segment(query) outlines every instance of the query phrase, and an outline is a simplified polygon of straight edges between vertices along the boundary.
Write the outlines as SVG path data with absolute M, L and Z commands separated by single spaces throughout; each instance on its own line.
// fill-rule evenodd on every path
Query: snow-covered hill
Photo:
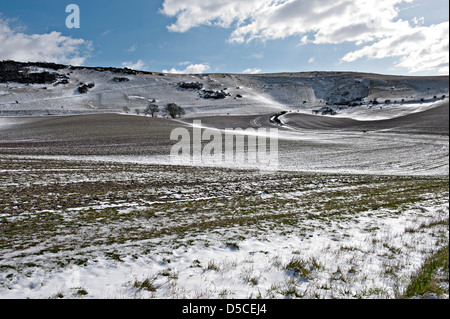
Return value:
M 0 116 L 63 114 L 111 112 L 123 112 L 124 108 L 128 108 L 130 113 L 142 112 L 150 102 L 161 107 L 168 103 L 175 103 L 186 109 L 187 116 L 263 114 L 285 110 L 310 110 L 326 105 L 360 103 L 367 103 L 374 100 L 383 101 L 388 100 L 402 102 L 439 99 L 444 95 L 448 96 L 449 76 L 423 77 L 407 77 L 338 72 L 319 72 L 252 75 L 236 74 L 217 74 L 179 75 L 137 71 L 126 69 L 75 67 L 43 63 L 20 63 L 9 61 L 0 62 Z M 179 86 L 183 83 L 202 83 L 202 89 L 184 89 Z M 225 98 L 205 98 L 205 92 L 222 93 Z M 86 86 L 85 90 L 78 89 Z

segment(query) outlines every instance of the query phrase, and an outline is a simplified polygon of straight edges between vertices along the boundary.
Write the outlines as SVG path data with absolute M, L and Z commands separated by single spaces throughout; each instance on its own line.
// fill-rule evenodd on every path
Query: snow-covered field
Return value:
M 303 223 L 303 227 L 311 229 L 301 232 L 288 226 L 250 238 L 246 238 L 254 229 L 243 230 L 239 226 L 225 229 L 227 237 L 243 238 L 229 244 L 225 243 L 220 228 L 212 233 L 194 233 L 179 239 L 174 236 L 163 236 L 155 240 L 141 240 L 129 245 L 116 245 L 112 247 L 120 252 L 120 257 L 100 256 L 97 252 L 94 256 L 84 255 L 87 261 L 82 265 L 72 264 L 59 269 L 45 269 L 46 265 L 25 268 L 20 275 L 11 275 L 12 270 L 2 274 L 1 298 L 201 298 L 205 299 L 228 298 L 393 298 L 400 297 L 409 283 L 411 274 L 419 268 L 426 256 L 436 249 L 437 243 L 446 239 L 435 236 L 434 232 L 447 232 L 449 227 L 442 226 L 413 232 L 405 230 L 436 221 L 441 222 L 448 218 L 448 205 L 410 209 L 402 213 L 379 210 L 363 212 L 356 217 L 343 222 L 325 221 L 312 221 Z M 143 254 L 138 247 L 146 247 L 152 251 Z
M 2 193 L 0 281 L 0 297 L 5 298 L 313 298 L 395 298 L 401 296 L 414 273 L 426 258 L 448 241 L 448 178 L 315 174 L 281 172 L 265 175 L 258 171 L 116 163 L 29 159 L 1 156 Z
M 349 107 L 350 106 L 339 106 L 334 108 L 337 113 L 334 117 L 339 118 L 348 118 L 360 121 L 364 121 L 383 120 L 396 118 L 410 114 L 422 112 L 431 109 L 435 106 L 436 101 L 427 101 L 429 102 L 417 103 L 393 104 L 385 105 L 383 104 L 374 106 L 365 104 L 365 105 Z M 307 109 L 301 109 L 297 111 L 306 114 L 311 114 L 311 110 Z
M 268 167 L 258 163 L 250 164 L 246 161 L 239 163 L 217 162 L 213 164 L 204 161 L 198 163 L 170 159 L 169 155 L 23 155 L 21 158 L 79 160 L 102 162 L 110 162 L 136 164 L 171 165 L 180 165 L 209 168 L 216 167 L 240 169 L 277 170 L 296 172 L 382 175 L 435 176 L 449 176 L 449 142 L 447 137 L 419 135 L 413 137 L 407 134 L 374 133 L 369 135 L 363 133 L 341 132 L 327 132 L 309 131 L 304 133 L 292 132 L 280 132 L 278 143 L 277 165 Z M 267 150 L 267 155 L 271 151 Z

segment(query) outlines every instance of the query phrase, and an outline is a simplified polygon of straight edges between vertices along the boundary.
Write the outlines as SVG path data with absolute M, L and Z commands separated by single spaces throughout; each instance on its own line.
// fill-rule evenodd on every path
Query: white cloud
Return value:
M 307 35 L 306 35 L 302 37 L 300 41 L 299 45 L 305 45 L 309 43 L 309 40 Z
M 205 72 L 209 70 L 210 68 L 208 65 L 204 64 L 190 64 L 183 70 L 178 70 L 174 68 L 170 70 L 163 70 L 163 73 L 182 74 L 200 74 Z M 183 62 L 178 65 L 185 65 L 187 64 Z
M 188 3 L 184 0 L 165 0 L 161 12 L 168 16 L 176 17 L 176 22 L 167 28 L 172 32 L 185 32 L 192 28 L 202 25 L 213 25 L 227 28 L 231 27 L 235 28 L 228 41 L 240 43 L 258 39 L 263 40 L 282 39 L 293 35 L 304 36 L 311 31 L 315 36 L 314 43 L 339 43 L 349 41 L 367 41 L 382 36 L 385 32 L 394 30 L 398 27 L 398 23 L 392 20 L 398 16 L 396 5 L 405 2 L 411 2 L 412 0 L 282 0 L 231 0 L 219 2 L 215 0 L 195 0 Z
M 422 25 L 426 22 L 425 21 L 424 17 L 419 17 L 421 18 L 414 17 L 412 21 L 415 25 Z
M 123 62 L 122 65 L 125 69 L 125 67 L 134 70 L 143 70 L 141 69 L 145 68 L 145 64 L 140 58 L 137 62 L 133 62 L 131 61 L 127 62 Z
M 400 5 L 414 0 L 248 0 L 244 1 L 238 0 L 219 1 L 215 0 L 164 0 L 161 12 L 167 16 L 177 18 L 168 28 L 171 32 L 184 32 L 202 25 L 230 28 L 231 32 L 228 41 L 232 43 L 246 43 L 257 40 L 263 41 L 282 39 L 292 36 L 300 37 L 300 45 L 311 44 L 327 44 L 354 43 L 359 46 L 367 45 L 364 49 L 346 54 L 342 61 L 353 61 L 366 55 L 373 58 L 390 57 L 400 57 L 399 67 L 406 67 L 412 72 L 427 70 L 442 71 L 443 66 L 448 65 L 448 56 L 441 52 L 446 43 L 445 32 L 432 26 L 425 27 L 421 18 L 406 21 L 399 18 Z M 431 44 L 441 53 L 430 50 L 417 50 L 427 46 L 430 42 L 429 38 L 418 37 L 414 39 L 402 36 L 418 33 L 425 35 L 436 31 L 440 31 L 432 36 Z M 388 50 L 386 46 L 391 42 L 401 42 L 403 38 L 405 43 L 397 45 L 403 50 Z M 416 65 L 428 61 L 424 66 Z
M 110 29 L 105 31 L 102 33 L 102 36 L 106 36 L 112 32 L 113 30 L 114 29 Z
M 64 36 L 59 32 L 52 32 L 45 34 L 26 34 L 21 31 L 11 28 L 7 22 L 0 17 L 0 60 L 12 60 L 28 62 L 29 61 L 50 62 L 74 65 L 82 65 L 92 50 L 92 43 L 82 39 L 75 39 L 71 37 Z
M 381 40 L 371 45 L 368 45 L 359 50 L 346 54 L 341 60 L 345 62 L 351 62 L 364 57 L 372 59 L 380 59 L 388 57 L 399 57 L 399 62 L 394 66 L 408 69 L 411 73 L 415 72 L 432 71 L 444 74 L 449 74 L 449 22 L 439 24 L 426 27 L 420 27 L 410 28 L 391 36 Z
M 248 74 L 256 74 L 261 73 L 262 70 L 258 68 L 249 68 L 245 70 L 241 73 Z
M 168 27 L 169 31 L 176 32 L 185 32 L 194 27 L 202 25 L 215 25 L 227 28 L 234 22 L 242 17 L 244 19 L 266 7 L 268 3 L 273 2 L 273 0 L 248 0 L 244 1 L 238 0 L 221 1 L 213 0 L 192 0 L 188 1 L 182 0 L 165 0 L 162 7 L 161 12 L 166 15 L 172 17 L 177 16 L 177 21 Z
M 315 57 L 311 57 L 308 61 L 308 63 L 312 63 L 315 62 Z

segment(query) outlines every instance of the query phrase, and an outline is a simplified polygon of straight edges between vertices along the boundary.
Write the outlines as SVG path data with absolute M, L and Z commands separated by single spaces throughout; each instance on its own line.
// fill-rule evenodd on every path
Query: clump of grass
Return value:
M 304 296 L 303 294 L 298 291 L 296 284 L 294 280 L 290 280 L 286 283 L 286 287 L 284 289 L 280 289 L 279 292 L 280 293 L 286 297 L 289 298 L 303 298 Z
M 447 245 L 439 250 L 433 255 L 426 260 L 420 269 L 416 274 L 412 276 L 411 281 L 404 294 L 402 298 L 410 298 L 423 295 L 428 293 L 440 295 L 444 293 L 444 289 L 439 287 L 436 277 L 441 269 L 445 271 L 447 276 L 446 280 L 449 280 L 448 276 L 449 258 L 449 246 Z
M 311 279 L 311 271 L 309 267 L 307 262 L 297 257 L 293 257 L 283 268 L 284 270 L 291 271 L 293 272 L 295 276 L 297 276 L 308 279 Z
M 449 225 L 449 218 L 447 217 L 445 217 L 447 218 L 434 220 L 426 223 L 422 223 L 422 224 L 415 228 L 411 227 L 407 227 L 405 230 L 406 233 L 413 233 L 418 232 L 423 229 L 428 228 L 434 227 L 440 225 Z
M 60 299 L 64 298 L 64 296 L 62 292 L 57 292 L 54 297 L 55 298 Z
M 340 267 L 339 265 L 337 269 L 334 273 L 332 273 L 331 279 L 337 281 L 342 281 L 344 283 L 348 283 L 348 278 L 345 277 L 344 272 Z
M 195 259 L 190 267 L 191 268 L 201 267 L 201 262 L 197 259 Z
M 357 251 L 359 249 L 355 248 L 357 247 L 344 245 L 340 247 L 340 250 L 343 251 L 349 251 L 349 252 L 353 251 Z
M 167 278 L 172 279 L 174 280 L 178 279 L 178 273 L 172 269 L 170 268 L 168 268 L 158 273 L 158 275 L 164 276 L 165 277 L 169 277 Z
M 223 299 L 227 299 L 230 296 L 234 294 L 234 292 L 230 290 L 226 289 L 224 289 L 220 292 L 219 292 L 218 296 Z
M 137 290 L 145 290 L 150 292 L 154 292 L 156 291 L 156 287 L 154 285 L 154 281 L 148 278 L 146 278 L 146 279 L 142 281 L 138 281 L 136 280 L 133 285 L 133 287 Z
M 82 297 L 88 294 L 88 293 L 85 289 L 80 287 L 81 288 L 76 288 L 76 291 L 74 293 L 75 296 Z
M 258 285 L 259 281 L 259 278 L 255 276 L 252 277 L 251 276 L 248 280 L 248 284 L 249 283 L 254 286 Z
M 255 286 L 257 286 L 259 283 L 260 277 L 253 274 L 254 270 L 253 267 L 250 268 L 244 271 L 243 276 L 243 281 L 248 284 Z
M 206 270 L 208 270 L 219 271 L 219 267 L 217 266 L 213 260 L 211 260 L 210 262 L 209 260 Z
M 321 271 L 325 270 L 325 265 L 319 261 L 314 257 L 311 259 L 311 263 L 313 267 L 313 268 L 319 271 Z
M 123 262 L 123 261 L 120 257 L 120 255 L 112 252 L 106 252 L 105 255 L 110 258 L 114 260 L 119 262 Z

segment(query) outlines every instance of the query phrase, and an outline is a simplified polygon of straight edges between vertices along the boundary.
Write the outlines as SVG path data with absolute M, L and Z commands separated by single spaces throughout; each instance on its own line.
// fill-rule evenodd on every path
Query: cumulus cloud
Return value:
M 74 65 L 82 65 L 92 50 L 92 43 L 82 39 L 77 39 L 70 37 L 64 36 L 59 32 L 52 32 L 44 34 L 26 34 L 9 26 L 9 23 L 0 17 L 0 60 L 12 60 L 28 62 L 29 61 L 50 62 Z
M 177 21 L 168 27 L 169 31 L 176 32 L 185 32 L 194 27 L 202 25 L 214 25 L 229 28 L 236 20 L 245 19 L 250 16 L 255 12 L 258 12 L 265 7 L 274 0 L 248 0 L 244 1 L 238 0 L 223 1 L 211 0 L 192 0 L 188 1 L 182 0 L 165 0 L 160 11 L 167 16 L 177 17 Z
M 394 66 L 408 69 L 411 73 L 425 71 L 436 71 L 442 74 L 448 74 L 449 70 L 449 22 L 439 24 L 426 27 L 420 27 L 410 28 L 381 40 L 373 44 L 365 46 L 361 49 L 347 54 L 341 59 L 346 62 L 351 62 L 364 57 L 372 59 L 380 59 L 388 57 L 399 57 L 399 62 Z
M 258 68 L 249 68 L 245 70 L 241 73 L 248 74 L 256 74 L 261 73 L 262 70 Z
M 161 12 L 167 16 L 176 17 L 176 22 L 167 27 L 172 32 L 185 32 L 192 28 L 202 25 L 211 25 L 234 29 L 228 41 L 241 43 L 256 39 L 267 40 L 281 39 L 293 35 L 303 36 L 312 31 L 315 35 L 314 43 L 339 43 L 347 41 L 368 41 L 381 36 L 386 32 L 396 30 L 399 22 L 392 21 L 398 14 L 397 5 L 403 2 L 411 2 L 412 0 L 314 0 L 230 0 L 226 1 L 206 0 L 196 0 L 187 2 L 183 0 L 165 0 Z
M 145 68 L 145 64 L 140 58 L 137 62 L 133 62 L 131 61 L 127 62 L 123 62 L 122 65 L 124 68 L 128 68 L 134 70 L 143 70 L 141 69 Z
M 175 22 L 168 26 L 168 30 L 174 32 L 184 32 L 202 25 L 230 28 L 231 32 L 228 41 L 232 43 L 248 43 L 255 40 L 264 41 L 282 39 L 292 36 L 298 36 L 301 44 L 327 44 L 354 43 L 359 46 L 367 45 L 362 49 L 345 55 L 342 61 L 353 61 L 364 56 L 373 58 L 390 57 L 397 57 L 401 59 L 397 66 L 407 68 L 413 72 L 432 69 L 442 71 L 442 65 L 448 65 L 448 55 L 442 54 L 441 47 L 445 47 L 445 32 L 441 32 L 444 27 L 423 26 L 423 19 L 416 19 L 410 22 L 399 18 L 400 5 L 414 0 L 248 0 L 244 1 L 238 0 L 219 1 L 215 0 L 165 0 L 161 9 L 162 14 L 176 18 Z M 415 50 L 430 44 L 429 38 L 419 37 L 439 30 L 433 37 L 432 44 L 439 50 L 439 54 L 426 50 Z M 388 50 L 387 45 L 391 42 L 396 43 L 403 41 L 399 50 Z M 422 67 L 418 67 L 417 63 L 433 60 Z
M 183 70 L 178 70 L 174 68 L 173 68 L 169 70 L 163 70 L 163 73 L 182 74 L 200 74 L 205 72 L 209 70 L 210 68 L 208 65 L 204 64 L 190 64 Z M 186 63 L 180 63 L 180 65 L 186 65 Z

